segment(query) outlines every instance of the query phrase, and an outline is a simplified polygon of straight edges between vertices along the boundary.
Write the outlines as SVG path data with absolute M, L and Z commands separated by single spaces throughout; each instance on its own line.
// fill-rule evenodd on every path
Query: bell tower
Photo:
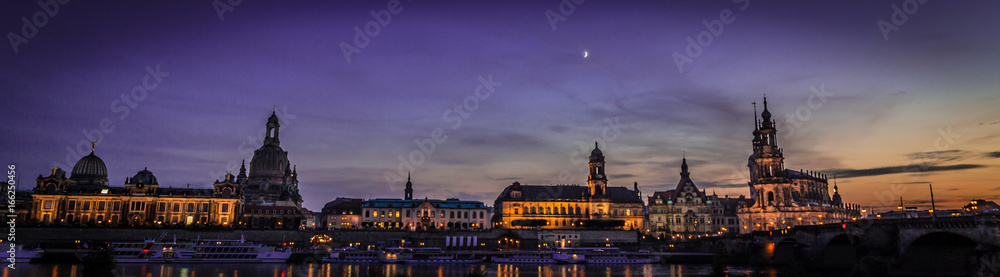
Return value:
M 605 164 L 603 152 L 599 148 L 597 142 L 595 142 L 595 147 L 589 158 L 589 168 L 588 183 L 590 195 L 596 197 L 604 196 L 607 184 L 607 178 L 605 174 Z

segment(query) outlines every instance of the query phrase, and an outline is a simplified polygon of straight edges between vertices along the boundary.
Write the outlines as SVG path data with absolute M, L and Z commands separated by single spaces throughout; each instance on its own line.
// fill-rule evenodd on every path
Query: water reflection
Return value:
M 695 276 L 707 276 L 711 270 L 711 264 L 652 264 L 630 265 L 581 265 L 517 264 L 381 264 L 377 265 L 361 264 L 119 264 L 116 270 L 119 277 L 192 277 L 199 276 L 222 277 L 328 277 L 335 276 L 358 277 L 368 276 L 370 268 L 381 277 L 416 276 L 463 277 L 473 268 L 486 272 L 488 276 L 513 277 L 577 277 L 600 276 L 606 277 L 619 276 L 667 276 L 672 277 Z M 16 269 L 4 268 L 1 277 L 27 276 L 34 277 L 79 277 L 82 266 L 76 264 L 18 264 Z M 730 267 L 730 276 L 745 276 L 750 270 L 745 267 Z M 780 269 L 768 268 L 763 270 L 764 276 L 775 276 L 785 272 Z

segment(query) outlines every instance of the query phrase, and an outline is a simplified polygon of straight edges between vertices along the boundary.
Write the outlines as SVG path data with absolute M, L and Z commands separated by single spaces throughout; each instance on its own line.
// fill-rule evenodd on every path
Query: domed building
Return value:
M 33 204 L 31 210 L 31 222 L 48 225 L 87 226 L 229 226 L 239 219 L 239 210 L 242 202 L 240 188 L 236 183 L 235 177 L 229 174 L 226 181 L 215 183 L 212 189 L 190 188 L 190 184 L 182 188 L 162 188 L 154 174 L 145 168 L 131 177 L 125 179 L 123 186 L 108 186 L 107 164 L 91 150 L 90 154 L 81 158 L 74 166 L 69 178 L 66 177 L 66 172 L 59 168 L 54 168 L 48 177 L 38 176 L 36 186 L 32 192 Z
M 278 117 L 273 111 L 266 124 L 266 131 L 263 145 L 255 151 L 250 163 L 249 176 L 244 175 L 246 171 L 245 164 L 241 169 L 240 175 L 246 177 L 244 199 L 248 205 L 269 206 L 293 206 L 301 209 L 302 198 L 298 190 L 297 173 L 287 158 L 287 152 L 280 147 L 279 133 L 280 125 Z

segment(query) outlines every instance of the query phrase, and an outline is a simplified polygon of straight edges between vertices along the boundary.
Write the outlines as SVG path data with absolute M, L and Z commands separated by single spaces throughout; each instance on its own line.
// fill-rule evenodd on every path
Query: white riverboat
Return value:
M 324 258 L 324 262 L 345 263 L 364 263 L 381 262 L 377 251 L 366 250 L 359 250 L 355 248 L 339 248 L 331 251 L 328 257 Z
M 422 248 L 386 248 L 382 250 L 378 254 L 381 262 L 390 263 L 452 263 L 475 263 L 484 261 L 486 257 L 477 257 L 471 254 L 464 255 L 454 252 L 443 252 L 440 248 L 432 247 L 424 247 Z
M 556 253 L 555 251 L 547 250 L 541 251 L 509 251 L 499 252 L 492 256 L 491 261 L 495 263 L 509 263 L 532 264 L 544 264 L 567 263 L 579 263 L 584 262 L 583 255 L 564 253 Z
M 638 264 L 655 263 L 660 261 L 660 257 L 646 251 L 631 252 L 627 251 L 623 251 L 614 247 L 586 247 L 582 248 L 560 248 L 556 250 L 554 256 L 557 262 L 574 263 L 582 259 L 585 263 L 592 264 Z M 575 258 L 571 260 L 564 260 L 567 256 Z M 557 256 L 555 254 L 563 254 Z
M 143 242 L 112 242 L 108 244 L 114 252 L 115 263 L 168 263 L 172 262 L 195 263 L 281 263 L 286 262 L 292 253 L 290 249 L 281 249 L 256 243 L 247 242 L 241 238 L 240 240 L 206 240 L 198 239 L 187 242 L 163 242 L 150 239 Z M 77 251 L 77 257 L 81 259 L 93 251 Z

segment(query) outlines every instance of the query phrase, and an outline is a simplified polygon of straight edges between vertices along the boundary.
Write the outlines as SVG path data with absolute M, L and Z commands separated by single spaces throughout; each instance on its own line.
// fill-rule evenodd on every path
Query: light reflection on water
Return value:
M 711 264 L 654 264 L 632 265 L 596 265 L 476 264 L 383 264 L 377 265 L 382 271 L 380 275 L 386 277 L 394 277 L 398 275 L 413 276 L 463 277 L 474 267 L 486 272 L 488 276 L 511 277 L 540 277 L 641 276 L 645 277 L 658 276 L 680 277 L 687 276 L 707 276 L 711 270 Z M 367 276 L 369 264 L 118 264 L 115 277 L 194 277 L 199 276 L 222 277 L 329 277 L 333 276 L 360 277 Z M 3 268 L 2 277 L 28 276 L 33 277 L 81 277 L 82 266 L 78 264 L 17 264 L 17 269 Z M 730 267 L 730 276 L 745 276 L 750 270 L 746 267 Z M 779 270 L 773 269 L 764 270 L 765 276 L 775 277 L 779 275 Z

